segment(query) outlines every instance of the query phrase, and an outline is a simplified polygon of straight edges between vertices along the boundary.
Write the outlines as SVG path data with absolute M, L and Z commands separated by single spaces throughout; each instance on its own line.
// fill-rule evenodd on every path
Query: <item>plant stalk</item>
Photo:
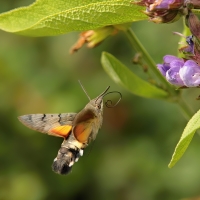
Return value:
M 177 99 L 172 102 L 174 102 L 178 104 L 183 113 L 185 118 L 188 120 L 193 116 L 193 113 L 189 106 L 188 106 L 182 98 L 179 91 L 177 92 L 172 85 L 168 83 L 164 76 L 161 74 L 157 68 L 155 63 L 151 57 L 143 46 L 138 39 L 134 33 L 130 27 L 126 32 L 125 32 L 131 44 L 135 50 L 141 53 L 142 53 L 142 57 L 145 62 L 146 62 L 148 66 L 154 73 L 165 87 L 171 97 L 171 99 Z
M 155 63 L 151 57 L 143 46 L 138 39 L 130 27 L 126 32 L 126 34 L 134 49 L 139 52 L 142 53 L 142 57 L 145 62 L 146 62 L 148 66 L 154 73 L 158 78 L 163 84 L 166 87 L 167 91 L 173 95 L 175 95 L 177 93 L 174 89 L 167 81 L 163 75 L 161 74 L 157 68 Z

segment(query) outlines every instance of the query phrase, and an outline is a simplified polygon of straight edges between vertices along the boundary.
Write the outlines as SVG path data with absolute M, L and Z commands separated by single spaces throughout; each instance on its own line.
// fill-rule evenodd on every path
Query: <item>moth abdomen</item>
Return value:
M 64 175 L 68 174 L 71 170 L 72 167 L 74 163 L 78 161 L 79 157 L 83 154 L 83 150 L 82 149 L 78 149 L 76 150 L 72 148 L 61 147 L 58 152 L 58 154 L 54 161 L 52 165 L 52 170 L 57 173 L 63 175 Z

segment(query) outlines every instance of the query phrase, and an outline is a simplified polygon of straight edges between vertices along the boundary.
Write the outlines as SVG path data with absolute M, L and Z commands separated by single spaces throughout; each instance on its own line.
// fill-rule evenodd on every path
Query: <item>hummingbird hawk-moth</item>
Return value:
M 54 160 L 52 166 L 53 171 L 59 174 L 68 174 L 70 171 L 73 165 L 83 154 L 84 149 L 88 146 L 89 143 L 95 139 L 100 128 L 102 124 L 103 118 L 103 97 L 108 94 L 116 92 L 120 94 L 120 98 L 118 102 L 113 106 L 108 104 L 108 102 L 112 103 L 109 99 L 106 103 L 106 107 L 114 107 L 121 99 L 121 93 L 115 91 L 106 93 L 110 87 L 108 87 L 105 91 L 95 98 L 91 100 L 82 85 L 81 86 L 83 89 L 90 101 L 80 112 L 76 113 L 71 113 L 49 114 L 31 114 L 20 116 L 18 118 L 20 122 L 31 129 L 44 133 L 55 136 L 65 138 L 58 152 L 57 156 Z

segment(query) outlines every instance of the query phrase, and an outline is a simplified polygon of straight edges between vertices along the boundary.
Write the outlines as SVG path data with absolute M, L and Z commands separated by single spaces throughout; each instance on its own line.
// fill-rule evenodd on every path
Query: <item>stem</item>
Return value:
M 192 13 L 196 14 L 200 14 L 200 9 L 192 9 Z
M 193 116 L 193 113 L 189 106 L 188 106 L 182 98 L 180 94 L 180 92 L 178 92 L 169 84 L 165 78 L 159 71 L 157 68 L 155 63 L 151 57 L 140 42 L 130 27 L 126 32 L 125 32 L 130 42 L 135 50 L 142 53 L 142 57 L 146 63 L 147 63 L 149 68 L 151 68 L 151 69 L 158 78 L 160 81 L 166 88 L 170 95 L 171 99 L 174 99 L 173 103 L 174 102 L 178 104 L 183 113 L 185 118 L 188 120 Z
M 178 102 L 177 102 L 179 106 L 183 113 L 184 117 L 188 120 L 192 117 L 194 113 L 193 113 L 191 109 L 185 102 L 181 97 Z
M 167 81 L 163 75 L 161 74 L 157 68 L 155 63 L 151 57 L 143 46 L 138 39 L 130 27 L 126 32 L 125 32 L 134 49 L 137 51 L 142 53 L 142 57 L 147 64 L 149 68 L 151 68 L 154 73 L 163 84 L 166 88 L 168 92 L 172 94 L 173 96 L 177 94 L 177 93 L 174 89 Z

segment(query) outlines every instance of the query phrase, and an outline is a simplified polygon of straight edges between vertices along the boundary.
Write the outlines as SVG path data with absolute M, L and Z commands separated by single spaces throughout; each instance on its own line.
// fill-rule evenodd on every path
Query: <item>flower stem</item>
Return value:
M 183 113 L 184 116 L 188 121 L 194 114 L 191 109 L 181 97 L 180 98 L 178 102 L 177 102 L 179 106 Z
M 151 57 L 143 46 L 138 39 L 130 27 L 126 32 L 126 34 L 134 49 L 137 51 L 142 53 L 142 57 L 145 62 L 146 62 L 148 66 L 154 73 L 163 84 L 169 93 L 174 96 L 177 92 L 174 89 L 167 81 L 163 75 L 162 77 L 162 75 L 157 68 L 155 63 Z
M 168 91 L 171 98 L 170 98 L 173 102 L 178 104 L 183 113 L 185 118 L 189 120 L 192 117 L 193 113 L 189 106 L 188 106 L 182 98 L 179 90 L 175 90 L 167 81 L 163 75 L 162 77 L 162 75 L 157 68 L 155 63 L 151 57 L 140 42 L 130 27 L 126 32 L 125 32 L 131 44 L 135 50 L 141 53 L 142 53 L 142 57 L 145 62 L 146 62 L 148 66 L 154 73 L 160 81 L 165 87 L 167 91 Z
M 200 14 L 200 9 L 192 9 L 192 11 L 191 9 L 192 13 L 196 14 Z

